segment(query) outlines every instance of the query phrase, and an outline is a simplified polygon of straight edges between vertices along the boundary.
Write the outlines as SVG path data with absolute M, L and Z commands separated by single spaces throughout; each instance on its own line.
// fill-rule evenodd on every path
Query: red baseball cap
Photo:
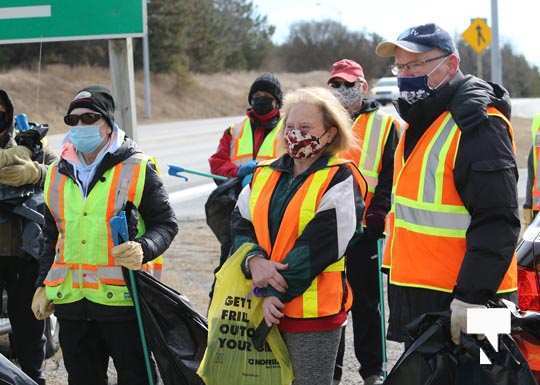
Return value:
M 331 72 L 328 81 L 334 78 L 340 78 L 350 83 L 356 82 L 357 80 L 361 79 L 365 81 L 363 69 L 361 65 L 356 62 L 352 60 L 346 59 L 342 59 L 342 60 L 335 62 L 332 66 Z

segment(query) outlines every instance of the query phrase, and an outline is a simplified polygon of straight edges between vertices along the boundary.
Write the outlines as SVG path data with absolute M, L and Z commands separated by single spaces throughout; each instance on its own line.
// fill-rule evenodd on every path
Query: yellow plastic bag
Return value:
M 291 385 L 293 378 L 292 367 L 286 346 L 277 328 L 273 327 L 268 335 L 263 351 L 257 351 L 253 345 L 251 338 L 256 328 L 263 319 L 262 304 L 263 298 L 252 296 L 252 281 L 245 278 L 241 270 L 241 264 L 247 252 L 251 250 L 253 245 L 246 243 L 240 247 L 236 253 L 229 258 L 216 275 L 216 283 L 213 297 L 208 316 L 208 342 L 204 357 L 197 372 L 207 385 Z

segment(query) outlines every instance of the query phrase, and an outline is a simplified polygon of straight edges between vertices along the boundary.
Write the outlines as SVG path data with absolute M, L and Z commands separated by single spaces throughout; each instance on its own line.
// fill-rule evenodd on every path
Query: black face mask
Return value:
M 266 96 L 256 96 L 258 97 L 253 97 L 251 101 L 251 105 L 254 111 L 259 115 L 264 115 L 270 112 L 274 107 L 273 108 L 273 103 L 274 99 L 272 97 Z
M 0 131 L 2 131 L 6 129 L 9 125 L 6 121 L 6 113 L 2 111 L 0 111 Z

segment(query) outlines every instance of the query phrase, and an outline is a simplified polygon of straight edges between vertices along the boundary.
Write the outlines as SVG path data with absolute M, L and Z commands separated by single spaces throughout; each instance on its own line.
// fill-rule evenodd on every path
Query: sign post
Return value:
M 132 37 L 143 37 L 146 31 L 146 7 L 145 0 L 93 0 L 89 2 L 66 0 L 2 0 L 0 4 L 0 44 L 27 43 L 37 43 L 61 41 L 109 39 L 109 52 L 113 92 L 117 106 L 116 118 L 121 128 L 132 138 L 136 138 L 136 117 Z
M 487 20 L 483 18 L 471 19 L 471 23 L 468 28 L 464 31 L 462 35 L 464 39 L 468 44 L 477 54 L 477 76 L 481 78 L 483 77 L 482 55 L 486 48 L 490 45 L 492 38 L 491 29 L 487 24 Z
M 135 128 L 137 125 L 135 102 L 134 73 L 132 40 L 130 37 L 125 39 L 113 39 L 108 41 L 109 55 L 109 63 L 112 81 L 112 86 L 114 98 L 116 102 L 116 119 L 119 125 L 135 142 L 137 134 Z

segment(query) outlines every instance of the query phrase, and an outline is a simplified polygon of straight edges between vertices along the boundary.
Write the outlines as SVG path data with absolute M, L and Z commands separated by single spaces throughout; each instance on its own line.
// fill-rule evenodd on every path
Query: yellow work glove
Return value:
M 117 265 L 123 266 L 131 270 L 140 270 L 142 267 L 143 255 L 143 251 L 140 243 L 133 241 L 128 241 L 112 248 L 112 255 L 115 259 Z
M 534 218 L 533 210 L 529 208 L 524 208 L 523 210 L 522 217 L 523 226 L 528 227 Z
M 36 289 L 36 290 L 32 300 L 31 308 L 34 314 L 36 319 L 43 320 L 50 316 L 54 311 L 54 305 L 46 296 L 45 287 L 40 287 Z
M 31 150 L 24 146 L 16 146 L 6 149 L 0 149 L 0 168 L 11 165 L 17 163 L 18 158 L 25 160 L 30 160 L 31 156 Z
M 11 165 L 0 168 L 0 183 L 3 184 L 16 187 L 29 184 L 36 184 L 40 180 L 41 174 L 41 169 L 37 162 L 35 162 L 19 157 L 14 157 L 15 163 Z

